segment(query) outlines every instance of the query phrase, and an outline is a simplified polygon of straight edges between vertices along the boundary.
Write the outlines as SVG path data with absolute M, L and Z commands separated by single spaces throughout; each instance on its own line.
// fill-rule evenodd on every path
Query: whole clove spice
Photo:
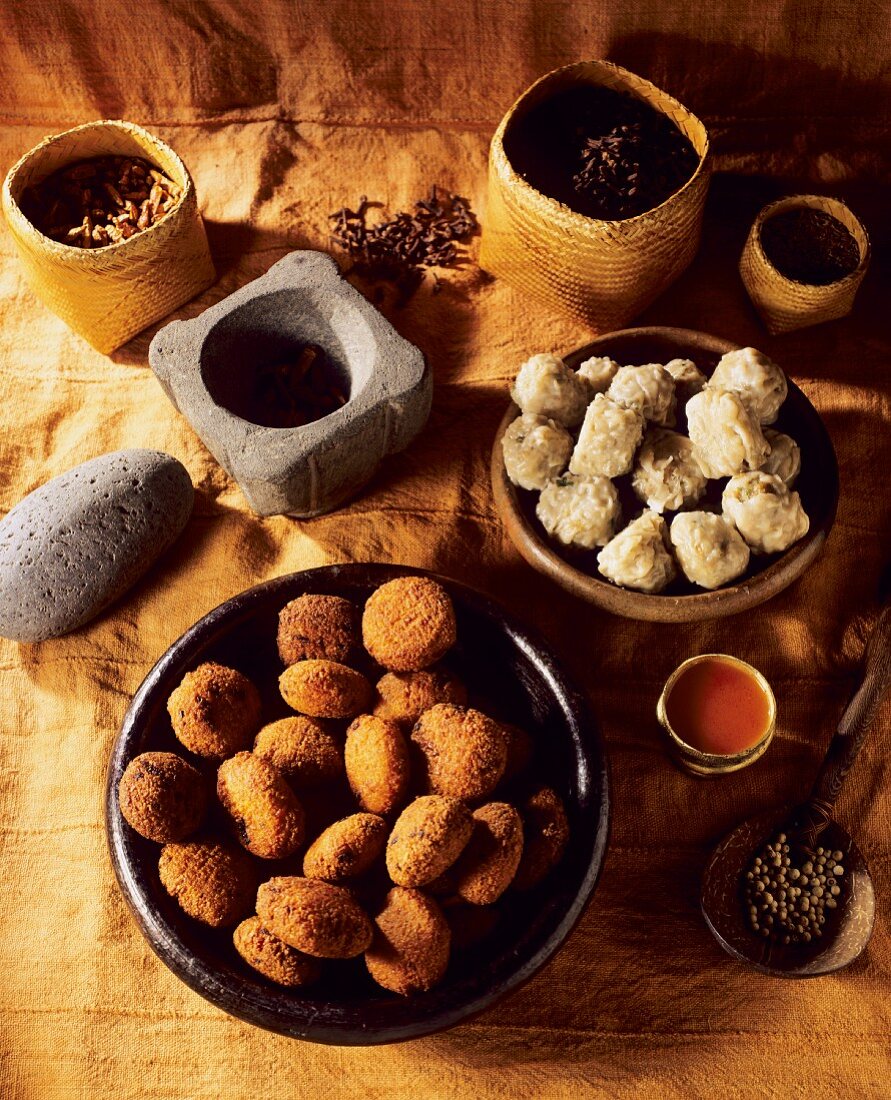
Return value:
M 262 365 L 257 369 L 246 415 L 254 423 L 276 428 L 293 428 L 309 424 L 334 412 L 346 403 L 347 395 L 341 379 L 322 348 L 314 344 L 306 344 L 293 353 Z
M 558 200 L 579 213 L 603 220 L 621 220 L 641 214 L 661 204 L 692 177 L 700 160 L 692 144 L 669 117 L 633 96 L 600 86 L 588 85 L 570 88 L 543 101 L 509 127 L 504 138 L 505 151 L 515 170 L 540 192 Z
M 369 211 L 382 208 L 362 195 L 356 210 L 345 207 L 329 215 L 332 240 L 354 260 L 354 270 L 371 278 L 393 283 L 405 298 L 410 297 L 423 281 L 424 269 L 456 267 L 464 260 L 460 245 L 475 234 L 479 225 L 466 199 L 440 191 L 434 186 L 428 198 L 416 201 L 411 212 L 400 212 L 391 218 L 369 222 Z M 434 293 L 440 284 L 434 274 Z
M 860 250 L 852 234 L 838 219 L 823 211 L 811 208 L 801 208 L 782 212 L 771 217 L 761 226 L 760 236 L 762 247 L 770 263 L 785 277 L 801 283 L 818 286 L 828 285 L 855 271 L 860 261 Z

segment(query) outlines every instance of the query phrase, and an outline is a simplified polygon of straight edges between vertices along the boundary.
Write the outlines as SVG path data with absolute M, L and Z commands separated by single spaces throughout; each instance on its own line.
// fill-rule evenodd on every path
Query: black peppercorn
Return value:
M 743 904 L 748 924 L 752 931 L 763 938 L 773 938 L 784 944 L 808 942 L 821 936 L 826 922 L 826 911 L 837 908 L 841 887 L 835 881 L 830 885 L 828 871 L 834 881 L 844 874 L 843 853 L 818 847 L 814 851 L 791 845 L 786 834 L 781 831 L 754 857 L 743 878 Z

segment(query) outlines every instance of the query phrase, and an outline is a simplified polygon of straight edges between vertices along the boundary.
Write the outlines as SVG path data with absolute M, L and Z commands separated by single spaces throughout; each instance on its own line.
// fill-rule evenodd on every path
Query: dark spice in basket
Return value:
M 769 261 L 785 277 L 801 283 L 819 286 L 831 284 L 856 270 L 860 260 L 859 246 L 851 233 L 838 219 L 823 211 L 810 208 L 801 208 L 783 212 L 771 217 L 762 225 L 760 233 L 762 247 Z
M 293 355 L 262 366 L 257 370 L 249 413 L 252 422 L 275 428 L 290 428 L 302 426 L 323 418 L 344 405 L 347 399 L 343 382 L 322 348 L 314 344 L 306 344 Z
M 64 167 L 25 191 L 21 204 L 23 213 L 39 231 L 60 243 L 81 248 L 99 248 L 124 240 L 148 228 L 166 216 L 181 198 L 180 187 L 142 157 L 106 156 L 83 161 Z
M 362 195 L 356 210 L 345 207 L 329 215 L 332 240 L 355 261 L 354 270 L 373 279 L 393 282 L 405 298 L 409 297 L 423 282 L 425 268 L 445 268 L 458 266 L 465 257 L 458 245 L 468 240 L 477 231 L 478 223 L 466 199 L 440 191 L 434 186 L 429 197 L 415 202 L 413 211 L 396 213 L 395 217 L 369 222 L 369 211 L 382 209 L 381 204 L 370 202 Z M 440 286 L 434 275 L 434 293 Z
M 514 169 L 535 188 L 584 215 L 605 220 L 622 220 L 652 210 L 684 185 L 693 176 L 700 159 L 692 144 L 668 116 L 630 95 L 599 86 L 590 85 L 571 88 L 546 99 L 508 127 L 504 139 L 505 151 Z

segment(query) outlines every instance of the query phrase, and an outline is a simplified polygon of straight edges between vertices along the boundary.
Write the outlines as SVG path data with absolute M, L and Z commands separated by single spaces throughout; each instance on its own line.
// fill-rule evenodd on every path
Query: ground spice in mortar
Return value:
M 371 278 L 394 283 L 405 300 L 419 287 L 424 277 L 424 269 L 456 267 L 465 258 L 458 244 L 468 240 L 477 231 L 478 223 L 466 199 L 440 191 L 434 186 L 429 197 L 415 202 L 413 211 L 396 213 L 395 217 L 369 221 L 369 211 L 382 209 L 382 204 L 370 202 L 362 195 L 356 210 L 345 207 L 329 215 L 332 240 L 355 261 L 354 270 Z M 440 285 L 434 274 L 434 293 Z
M 834 282 L 853 272 L 859 264 L 860 254 L 858 245 L 852 234 L 838 219 L 823 211 L 810 208 L 800 208 L 779 213 L 768 219 L 760 228 L 761 244 L 768 259 L 782 275 L 797 282 L 820 286 Z
M 667 116 L 635 97 L 599 86 L 583 85 L 563 91 L 543 101 L 507 128 L 504 139 L 505 151 L 515 170 L 535 188 L 586 216 L 608 220 L 623 220 L 656 207 L 690 180 L 700 160 L 690 141 Z
M 166 216 L 181 199 L 180 187 L 142 157 L 106 156 L 83 161 L 64 167 L 26 190 L 22 198 L 22 213 L 45 235 L 63 244 L 84 248 L 103 247 L 126 239 L 148 228 Z
M 258 367 L 248 417 L 251 421 L 268 427 L 283 428 L 299 427 L 316 421 L 342 407 L 347 399 L 341 380 L 322 348 L 314 344 L 306 344 L 293 355 Z

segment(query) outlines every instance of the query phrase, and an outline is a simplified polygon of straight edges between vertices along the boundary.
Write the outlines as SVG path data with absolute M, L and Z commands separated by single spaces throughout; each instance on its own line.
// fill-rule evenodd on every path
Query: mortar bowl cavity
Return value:
M 336 416 L 360 395 L 372 376 L 378 347 L 365 318 L 355 305 L 313 287 L 286 287 L 267 292 L 243 303 L 216 321 L 204 340 L 200 357 L 201 377 L 212 400 L 223 409 L 254 425 L 277 428 L 292 427 L 281 423 L 281 409 L 276 407 L 277 364 L 294 363 L 309 344 L 324 352 L 321 364 L 313 370 L 313 384 L 337 390 L 346 398 L 346 404 L 328 415 Z M 281 389 L 281 401 L 286 404 L 289 394 Z

